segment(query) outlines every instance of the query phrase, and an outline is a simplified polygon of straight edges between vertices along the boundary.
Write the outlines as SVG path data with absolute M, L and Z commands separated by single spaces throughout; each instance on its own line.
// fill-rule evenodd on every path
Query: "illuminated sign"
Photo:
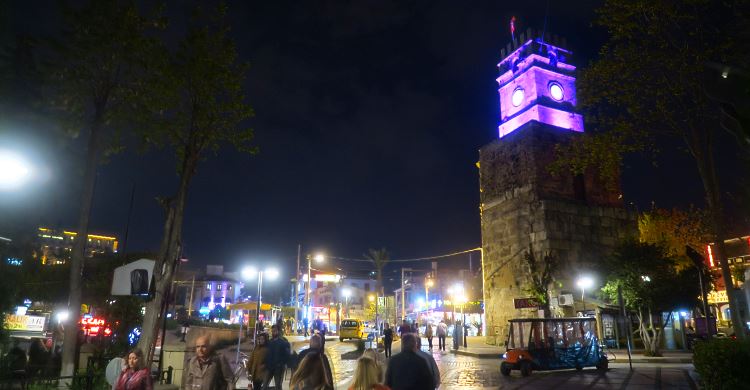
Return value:
M 105 319 L 88 316 L 83 316 L 80 321 L 81 327 L 87 335 L 91 336 L 95 336 L 100 334 L 100 332 L 106 336 L 108 336 L 112 333 L 110 328 L 106 326 L 106 322 Z
M 4 329 L 19 331 L 32 331 L 39 332 L 44 331 L 45 317 L 38 316 L 16 315 L 5 314 Z
M 325 274 L 319 274 L 315 275 L 315 280 L 319 282 L 339 282 L 341 278 L 341 275 Z
M 712 291 L 707 294 L 708 304 L 726 303 L 728 302 L 728 298 L 726 290 L 721 290 L 717 291 Z

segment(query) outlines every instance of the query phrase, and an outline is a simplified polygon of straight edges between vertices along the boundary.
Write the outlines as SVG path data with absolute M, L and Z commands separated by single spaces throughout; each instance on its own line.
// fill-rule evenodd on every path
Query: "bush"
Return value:
M 738 341 L 730 339 L 714 339 L 707 342 L 696 343 L 694 350 L 694 365 L 701 378 L 704 389 L 737 389 L 748 388 L 750 381 L 750 370 L 746 367 L 750 367 L 750 341 Z

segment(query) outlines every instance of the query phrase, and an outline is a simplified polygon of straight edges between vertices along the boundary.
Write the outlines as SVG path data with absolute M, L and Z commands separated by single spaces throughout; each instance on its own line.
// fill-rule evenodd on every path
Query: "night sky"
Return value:
M 557 1 L 498 2 L 406 1 L 229 1 L 232 32 L 242 58 L 251 64 L 246 83 L 247 98 L 257 114 L 249 123 L 255 129 L 260 153 L 251 157 L 226 148 L 202 163 L 192 185 L 184 228 L 184 254 L 193 265 L 222 264 L 231 271 L 244 262 L 281 264 L 291 276 L 299 243 L 305 254 L 320 250 L 334 256 L 361 258 L 366 249 L 386 247 L 394 258 L 415 258 L 469 249 L 480 246 L 478 171 L 475 165 L 479 148 L 497 138 L 498 104 L 496 77 L 501 48 L 510 41 L 508 22 L 515 14 L 518 30 L 543 27 L 548 2 L 547 31 L 566 37 L 574 55 L 572 63 L 580 67 L 591 61 L 606 38 L 605 32 L 591 24 L 598 1 L 575 1 L 574 8 Z M 75 229 L 83 151 L 80 139 L 65 143 L 49 141 L 43 121 L 27 123 L 17 118 L 4 118 L 0 130 L 0 144 L 24 151 L 47 170 L 47 177 L 14 195 L 1 194 L 2 228 L 45 225 Z M 163 213 L 153 198 L 173 193 L 177 185 L 174 160 L 168 151 L 139 152 L 133 148 L 113 157 L 100 169 L 90 231 L 124 236 L 131 186 L 136 185 L 127 251 L 155 251 L 161 236 Z M 702 188 L 692 160 L 685 154 L 674 154 L 654 168 L 641 158 L 630 159 L 622 177 L 626 202 L 644 210 L 654 201 L 660 207 L 703 205 Z M 8 2 L 4 40 L 18 33 L 54 34 L 60 23 L 54 0 L 41 7 L 39 2 Z M 169 3 L 166 14 L 177 33 L 189 14 L 183 2 Z M 449 261 L 467 264 L 467 255 Z

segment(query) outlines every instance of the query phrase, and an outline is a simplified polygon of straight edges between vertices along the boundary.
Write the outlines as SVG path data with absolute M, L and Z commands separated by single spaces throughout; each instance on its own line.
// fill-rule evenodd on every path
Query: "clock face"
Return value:
M 549 91 L 552 98 L 557 101 L 562 101 L 564 97 L 564 92 L 562 87 L 559 83 L 555 82 L 551 82 L 549 86 Z
M 512 105 L 516 107 L 520 106 L 523 101 L 524 97 L 524 91 L 521 87 L 517 88 L 513 91 L 511 99 Z

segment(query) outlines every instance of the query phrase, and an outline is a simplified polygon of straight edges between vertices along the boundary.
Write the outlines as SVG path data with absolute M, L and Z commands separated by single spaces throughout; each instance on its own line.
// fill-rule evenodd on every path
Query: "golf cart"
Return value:
M 520 370 L 522 376 L 529 376 L 533 370 L 580 369 L 587 367 L 595 367 L 601 370 L 607 370 L 608 364 L 607 358 L 602 352 L 597 335 L 596 318 L 582 317 L 575 318 L 527 319 L 513 319 L 509 321 L 510 329 L 506 345 L 507 351 L 502 356 L 503 360 L 500 367 L 502 375 L 507 376 L 514 370 Z

